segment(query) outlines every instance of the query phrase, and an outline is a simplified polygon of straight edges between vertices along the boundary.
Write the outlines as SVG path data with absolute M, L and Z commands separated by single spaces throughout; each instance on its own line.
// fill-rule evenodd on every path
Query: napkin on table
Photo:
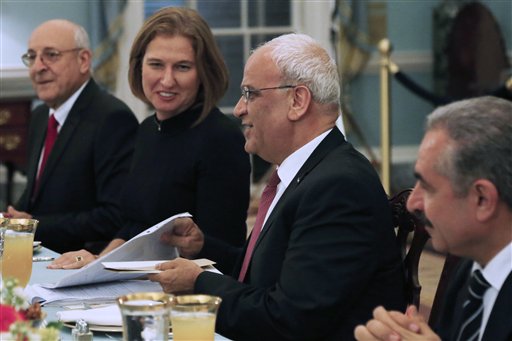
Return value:
M 72 310 L 60 311 L 56 313 L 58 320 L 64 322 L 74 322 L 80 319 L 84 319 L 88 324 L 110 326 L 122 326 L 122 316 L 118 305 L 115 304 L 97 308 L 81 310 Z

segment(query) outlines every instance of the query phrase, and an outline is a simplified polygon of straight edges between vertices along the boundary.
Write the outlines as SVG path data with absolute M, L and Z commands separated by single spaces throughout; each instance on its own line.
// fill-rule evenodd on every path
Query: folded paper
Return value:
M 117 304 L 107 306 L 96 308 L 81 310 L 70 310 L 60 311 L 56 313 L 58 320 L 64 322 L 75 322 L 80 319 L 84 319 L 87 323 L 92 325 L 111 326 L 122 326 L 122 316 L 119 308 Z
M 156 269 L 156 265 L 166 262 L 168 260 L 156 260 L 154 261 L 136 261 L 114 262 L 102 262 L 102 265 L 107 269 L 113 271 L 123 272 L 125 273 L 129 272 L 136 273 L 158 273 L 162 271 Z M 204 258 L 192 260 L 194 263 L 201 267 L 207 267 L 215 264 L 215 262 Z

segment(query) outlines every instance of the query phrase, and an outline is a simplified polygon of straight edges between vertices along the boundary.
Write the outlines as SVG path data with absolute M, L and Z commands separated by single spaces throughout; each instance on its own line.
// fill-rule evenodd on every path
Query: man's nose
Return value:
M 244 100 L 243 96 L 241 96 L 236 105 L 233 112 L 234 116 L 238 117 L 239 118 L 247 112 L 247 105 Z
M 420 189 L 418 184 L 416 184 L 408 198 L 407 203 L 407 210 L 410 212 L 418 211 L 423 211 L 423 201 L 421 193 L 421 189 Z
M 31 70 L 39 71 L 47 68 L 47 65 L 44 61 L 42 57 L 42 54 L 37 54 L 32 65 L 30 67 Z

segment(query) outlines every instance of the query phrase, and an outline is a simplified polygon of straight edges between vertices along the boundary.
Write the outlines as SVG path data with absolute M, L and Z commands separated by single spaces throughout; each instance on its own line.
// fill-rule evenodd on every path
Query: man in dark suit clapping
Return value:
M 22 57 L 23 62 L 27 65 L 34 88 L 40 100 L 45 102 L 33 111 L 29 130 L 27 176 L 27 185 L 18 203 L 7 208 L 7 216 L 18 218 L 34 218 L 40 221 L 34 238 L 53 251 L 62 252 L 90 247 L 110 241 L 121 225 L 118 198 L 124 178 L 128 171 L 132 150 L 132 142 L 139 124 L 132 112 L 124 103 L 101 89 L 91 77 L 91 64 L 92 54 L 87 33 L 83 28 L 69 21 L 60 19 L 45 22 L 34 30 L 29 40 L 28 50 Z
M 379 340 L 508 341 L 512 340 L 512 102 L 489 96 L 456 102 L 438 109 L 427 118 L 427 130 L 420 147 L 415 169 L 417 183 L 407 202 L 407 208 L 425 219 L 427 231 L 431 234 L 433 246 L 436 250 L 467 258 L 460 262 L 458 268 L 450 281 L 443 304 L 443 308 L 434 333 L 413 307 L 408 308 L 407 313 L 389 312 L 379 306 L 374 312 L 374 318 L 364 326 L 358 326 L 354 332 L 358 340 Z

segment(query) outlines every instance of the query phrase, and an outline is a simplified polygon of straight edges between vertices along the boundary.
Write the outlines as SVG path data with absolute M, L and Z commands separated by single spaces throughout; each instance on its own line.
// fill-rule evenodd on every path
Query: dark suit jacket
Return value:
M 439 321 L 435 329 L 443 341 L 450 341 L 456 339 L 456 334 L 462 318 L 462 305 L 466 295 L 472 268 L 473 261 L 469 260 L 462 260 L 454 275 L 447 290 Z M 496 299 L 482 337 L 482 341 L 512 341 L 512 273 L 509 273 Z
M 91 79 L 73 105 L 65 122 L 60 131 L 43 172 L 38 193 L 33 193 L 38 164 L 46 133 L 49 109 L 46 105 L 41 105 L 33 111 L 29 128 L 27 176 L 27 186 L 16 206 L 17 209 L 28 212 L 41 222 L 36 230 L 35 239 L 41 241 L 44 246 L 61 253 L 82 248 L 88 243 L 100 241 L 110 241 L 121 225 L 121 220 L 118 201 L 124 178 L 128 170 L 138 123 L 130 109 L 118 99 L 104 91 Z
M 195 292 L 217 295 L 223 298 L 217 318 L 217 332 L 236 340 L 352 340 L 355 326 L 370 319 L 372 311 L 377 305 L 383 305 L 389 309 L 404 310 L 403 273 L 387 198 L 379 179 L 371 164 L 346 141 L 336 127 L 320 144 L 299 171 L 282 196 L 266 222 L 255 248 L 244 284 L 237 282 L 236 278 L 205 272 L 201 273 L 195 284 Z

